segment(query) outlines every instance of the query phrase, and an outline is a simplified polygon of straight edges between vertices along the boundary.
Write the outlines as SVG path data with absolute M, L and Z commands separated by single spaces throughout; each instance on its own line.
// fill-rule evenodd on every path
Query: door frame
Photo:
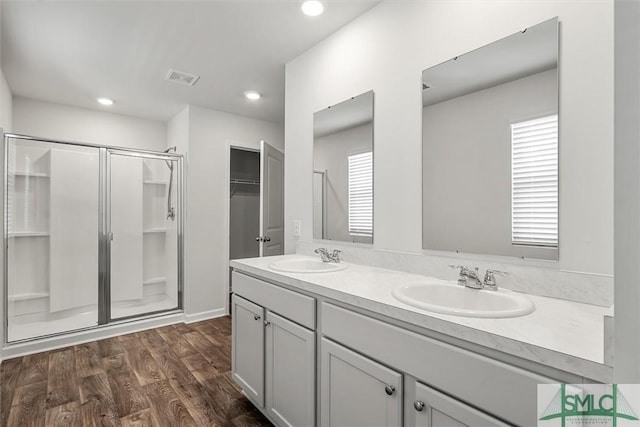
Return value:
M 260 141 L 251 142 L 226 139 L 225 142 L 225 190 L 224 188 L 225 207 L 223 223 L 223 242 L 225 243 L 223 251 L 225 265 L 224 272 L 224 287 L 225 291 L 224 296 L 225 303 L 224 308 L 226 316 L 229 312 L 228 296 L 231 288 L 229 267 L 230 257 L 230 210 L 231 206 L 230 201 L 230 182 L 231 176 L 230 163 L 231 149 L 236 149 L 261 153 L 261 146 Z

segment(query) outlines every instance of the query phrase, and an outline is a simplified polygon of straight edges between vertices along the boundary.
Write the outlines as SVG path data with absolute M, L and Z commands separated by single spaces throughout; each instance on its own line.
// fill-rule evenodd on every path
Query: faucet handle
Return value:
M 497 285 L 495 279 L 495 275 L 506 276 L 510 274 L 507 272 L 497 270 L 487 269 L 485 273 L 484 279 L 483 283 L 485 287 L 488 287 L 495 290 L 497 289 Z
M 468 266 L 462 265 L 448 265 L 450 268 L 455 269 L 460 269 L 460 270 L 459 274 L 462 275 L 470 270 Z
M 339 263 L 341 259 L 340 260 L 340 255 L 342 252 L 341 250 L 335 249 L 334 249 L 332 254 L 332 258 L 334 262 Z

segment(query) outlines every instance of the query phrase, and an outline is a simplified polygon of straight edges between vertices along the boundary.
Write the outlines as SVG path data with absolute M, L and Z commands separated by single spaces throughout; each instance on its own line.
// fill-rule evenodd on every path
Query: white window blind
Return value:
M 554 247 L 558 247 L 558 115 L 554 115 L 532 120 L 511 124 L 512 146 L 512 244 L 520 245 Z
M 348 219 L 349 233 L 355 235 L 372 236 L 373 228 L 373 167 L 372 163 L 373 159 L 373 152 L 364 153 L 348 156 L 348 195 L 349 217 Z

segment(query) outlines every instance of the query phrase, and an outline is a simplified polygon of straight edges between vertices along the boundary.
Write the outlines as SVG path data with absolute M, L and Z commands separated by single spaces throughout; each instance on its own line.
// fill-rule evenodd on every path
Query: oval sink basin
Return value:
M 293 273 L 322 273 L 339 271 L 346 269 L 348 265 L 344 263 L 323 262 L 319 259 L 307 258 L 301 258 L 299 259 L 293 259 L 277 261 L 269 264 L 269 268 L 277 271 Z
M 453 315 L 469 317 L 495 318 L 516 317 L 528 314 L 535 310 L 535 305 L 526 296 L 505 290 L 492 291 L 470 289 L 459 285 L 439 283 L 422 283 L 402 286 L 392 290 L 392 295 L 400 301 L 417 308 L 439 313 Z

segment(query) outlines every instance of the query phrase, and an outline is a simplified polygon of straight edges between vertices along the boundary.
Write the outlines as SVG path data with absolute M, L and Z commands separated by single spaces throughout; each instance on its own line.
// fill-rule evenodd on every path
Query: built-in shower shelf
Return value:
M 151 229 L 146 229 L 142 232 L 147 233 L 164 233 L 167 231 L 166 228 L 149 228 Z
M 19 232 L 10 232 L 9 235 L 10 239 L 12 237 L 47 237 L 51 234 L 48 232 L 24 231 L 21 231 Z
M 10 174 L 12 173 L 14 176 L 19 177 L 24 177 L 43 178 L 50 178 L 49 174 L 45 172 L 36 172 L 18 171 L 14 171 L 14 172 L 10 172 Z
M 168 185 L 168 183 L 167 181 L 153 180 L 146 180 L 145 179 L 144 184 L 153 185 Z
M 41 292 L 42 293 L 35 292 L 33 293 L 24 293 L 20 294 L 8 295 L 8 301 L 12 302 L 15 301 L 20 301 L 31 300 L 35 299 L 48 298 L 49 297 L 49 293 Z
M 167 282 L 165 277 L 155 277 L 157 278 L 152 278 L 148 279 L 143 282 L 143 285 L 149 285 L 163 283 Z

